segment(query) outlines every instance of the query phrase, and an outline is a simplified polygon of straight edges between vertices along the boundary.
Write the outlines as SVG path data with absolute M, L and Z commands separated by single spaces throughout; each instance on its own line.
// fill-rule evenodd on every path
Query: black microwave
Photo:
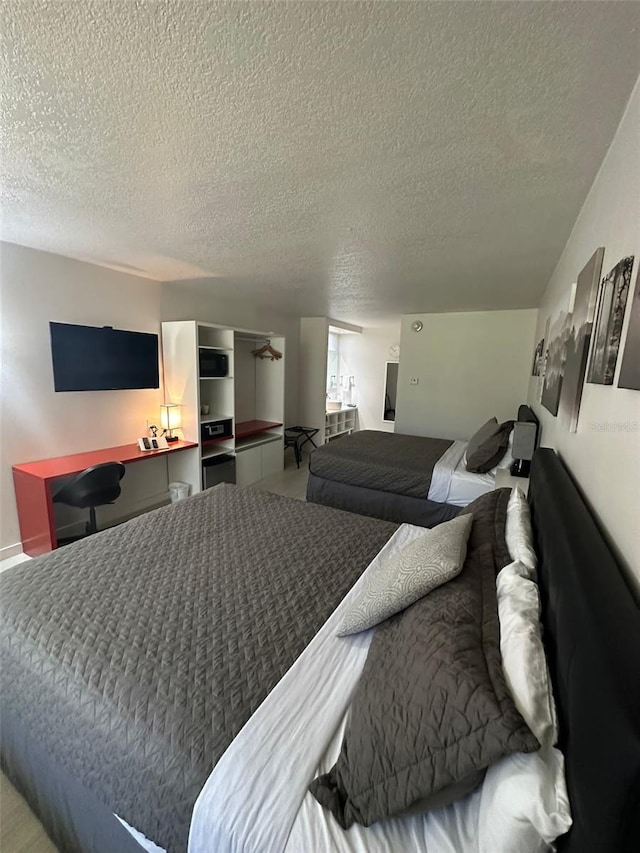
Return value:
M 226 438 L 232 437 L 232 422 L 229 417 L 228 419 L 222 419 L 209 421 L 202 423 L 200 428 L 201 434 L 201 440 L 202 444 Z
M 199 348 L 199 373 L 201 377 L 224 377 L 228 376 L 228 354 L 216 350 L 205 348 Z

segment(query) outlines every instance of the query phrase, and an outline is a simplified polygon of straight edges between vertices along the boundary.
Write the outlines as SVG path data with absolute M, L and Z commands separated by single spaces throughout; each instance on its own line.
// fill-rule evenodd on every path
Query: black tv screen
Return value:
M 154 334 L 119 330 L 108 327 L 96 327 L 50 322 L 50 331 L 55 391 L 84 391 L 155 388 L 159 387 L 158 335 Z

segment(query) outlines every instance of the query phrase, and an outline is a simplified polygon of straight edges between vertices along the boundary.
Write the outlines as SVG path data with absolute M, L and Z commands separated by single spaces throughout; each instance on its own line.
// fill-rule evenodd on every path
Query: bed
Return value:
M 2 758 L 4 771 L 27 797 L 61 850 L 132 851 L 143 849 L 114 813 L 169 851 L 185 849 L 193 805 L 212 767 L 252 719 L 266 696 L 286 686 L 288 673 L 353 583 L 397 531 L 393 524 L 225 485 L 12 570 L 0 577 L 2 600 Z M 568 853 L 626 853 L 635 850 L 640 832 L 640 685 L 635 658 L 640 639 L 639 610 L 613 557 L 564 466 L 551 450 L 540 450 L 534 458 L 529 493 L 537 549 L 546 649 L 553 679 L 574 824 L 557 848 Z
M 429 528 L 455 517 L 463 507 L 495 487 L 495 470 L 484 473 L 472 473 L 466 470 L 465 457 L 467 442 L 431 438 L 368 430 L 363 430 L 327 443 L 316 450 L 310 456 L 307 501 L 399 523 L 406 522 Z M 537 417 L 527 405 L 520 405 L 517 420 L 530 422 L 539 427 Z M 508 451 L 500 466 L 507 466 L 513 461 Z

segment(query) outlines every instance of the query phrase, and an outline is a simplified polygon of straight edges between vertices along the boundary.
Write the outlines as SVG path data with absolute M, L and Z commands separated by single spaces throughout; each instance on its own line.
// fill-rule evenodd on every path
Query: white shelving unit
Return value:
M 326 411 L 325 418 L 325 441 L 329 441 L 340 436 L 352 433 L 356 427 L 357 407 L 345 407 L 339 410 Z
M 363 332 L 360 327 L 323 317 L 303 317 L 300 321 L 299 396 L 299 425 L 319 429 L 313 440 L 319 446 L 338 435 L 358 429 L 354 410 L 347 408 L 347 412 L 354 412 L 354 422 L 347 427 L 345 418 L 344 429 L 338 430 L 341 412 L 326 412 L 329 341 L 330 332 L 357 334 Z
M 180 404 L 183 438 L 198 443 L 198 453 L 193 455 L 180 473 L 180 479 L 190 483 L 193 493 L 200 491 L 203 484 L 202 461 L 224 454 L 236 456 L 236 484 L 247 485 L 283 469 L 284 373 L 285 338 L 281 336 L 271 336 L 272 346 L 283 353 L 283 358 L 276 361 L 254 357 L 252 353 L 266 342 L 267 334 L 259 331 L 237 329 L 193 320 L 162 323 L 163 356 L 166 400 Z M 205 377 L 199 375 L 200 349 L 211 350 L 226 354 L 228 359 L 228 374 L 223 377 Z M 201 424 L 221 420 L 230 420 L 230 436 L 202 443 Z M 202 414 L 202 407 L 208 407 L 208 414 Z

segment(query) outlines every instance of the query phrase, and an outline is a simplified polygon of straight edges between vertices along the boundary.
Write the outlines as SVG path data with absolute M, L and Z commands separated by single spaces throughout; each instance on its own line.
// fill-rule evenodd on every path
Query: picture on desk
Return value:
M 167 439 L 159 435 L 158 437 L 141 437 L 136 440 L 141 451 L 151 451 L 155 450 L 168 449 Z

